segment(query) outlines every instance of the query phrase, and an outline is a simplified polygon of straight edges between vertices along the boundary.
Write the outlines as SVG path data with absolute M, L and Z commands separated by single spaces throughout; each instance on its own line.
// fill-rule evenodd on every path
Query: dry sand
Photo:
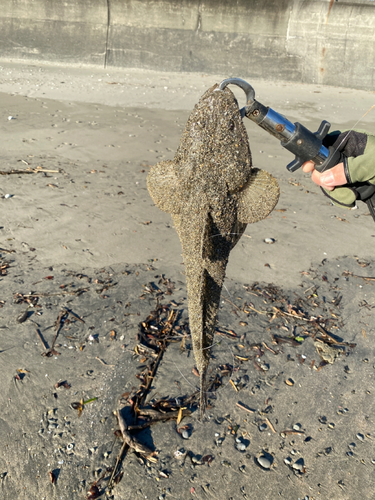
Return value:
M 187 304 L 180 245 L 169 216 L 154 207 L 145 186 L 149 166 L 161 159 L 172 158 L 190 110 L 209 86 L 230 75 L 170 74 L 136 70 L 114 71 L 1 63 L 0 86 L 1 171 L 24 170 L 23 174 L 1 175 L 0 268 L 0 371 L 2 380 L 0 430 L 0 496 L 5 499 L 82 499 L 99 473 L 114 464 L 121 445 L 113 433 L 118 427 L 114 414 L 122 394 L 139 386 L 140 357 L 133 354 L 138 330 L 158 301 L 182 312 L 178 322 L 183 330 L 187 320 Z M 121 465 L 125 475 L 112 492 L 113 498 L 228 499 L 340 499 L 373 498 L 374 374 L 374 281 L 355 276 L 375 277 L 373 250 L 375 227 L 365 205 L 350 211 L 333 207 L 301 171 L 290 175 L 284 167 L 292 158 L 275 139 L 248 121 L 247 125 L 255 166 L 269 170 L 280 182 L 281 196 L 277 209 L 267 220 L 249 227 L 230 257 L 218 328 L 236 333 L 237 338 L 218 334 L 211 367 L 213 376 L 220 365 L 227 363 L 236 369 L 212 395 L 206 421 L 198 422 L 198 411 L 177 426 L 189 425 L 190 437 L 185 441 L 176 430 L 176 422 L 159 423 L 138 434 L 138 439 L 159 452 L 156 464 L 143 463 L 130 451 Z M 255 81 L 250 76 L 240 75 L 253 84 L 259 101 L 314 130 L 323 118 L 332 122 L 332 129 L 352 127 L 374 103 L 374 92 Z M 158 369 L 150 398 L 177 397 L 194 392 L 199 380 L 192 374 L 193 360 L 189 338 L 183 351 L 178 343 L 170 343 Z M 312 337 L 323 334 L 309 320 L 314 316 L 336 339 L 348 344 L 333 363 L 316 370 L 321 361 Z M 85 322 L 70 314 L 54 344 L 59 356 L 41 357 L 44 348 L 36 330 L 50 349 L 56 331 L 54 325 L 62 308 L 68 308 Z M 17 319 L 27 308 L 27 303 L 15 303 L 14 294 L 38 294 L 37 307 L 29 308 L 27 320 L 20 324 Z M 273 343 L 272 335 L 304 337 L 299 346 Z M 356 126 L 375 133 L 374 110 Z M 273 463 L 270 470 L 260 469 L 256 457 L 267 452 Z M 70 403 L 97 397 L 85 406 L 80 418 Z M 160 280 L 163 275 L 175 283 L 171 296 Z M 302 433 L 281 435 L 299 422 Z M 201 456 L 214 456 L 212 462 L 197 465 Z M 300 458 L 305 462 L 301 472 L 291 467 Z M 60 380 L 69 382 L 70 389 L 53 387 Z M 183 448 L 187 454 L 179 461 L 173 453 Z M 250 414 L 236 405 L 239 401 L 255 411 Z M 54 471 L 56 482 L 52 485 L 48 472 Z M 275 244 L 264 244 L 265 238 L 275 238 Z M 39 167 L 47 172 L 25 173 Z M 269 419 L 265 431 L 258 428 Z M 260 343 L 278 352 L 277 356 Z M 294 386 L 284 383 L 291 377 Z

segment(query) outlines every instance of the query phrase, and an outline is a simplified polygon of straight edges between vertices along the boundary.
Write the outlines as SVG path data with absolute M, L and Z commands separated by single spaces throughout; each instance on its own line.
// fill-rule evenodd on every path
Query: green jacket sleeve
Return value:
M 332 146 L 340 150 L 346 155 L 347 159 L 345 163 L 345 171 L 348 182 L 345 186 L 336 187 L 333 191 L 328 191 L 322 188 L 325 195 L 330 198 L 334 204 L 351 208 L 355 206 L 357 195 L 355 187 L 350 185 L 360 182 L 369 182 L 375 185 L 375 136 L 368 133 L 362 130 L 352 130 L 341 132 L 334 132 L 327 137 L 327 146 Z

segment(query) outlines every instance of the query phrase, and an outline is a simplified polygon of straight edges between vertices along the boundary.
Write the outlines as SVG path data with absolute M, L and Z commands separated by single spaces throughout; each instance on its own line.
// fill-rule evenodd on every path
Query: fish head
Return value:
M 176 173 L 183 188 L 187 190 L 192 189 L 196 192 L 200 190 L 210 196 L 219 195 L 223 196 L 239 191 L 248 180 L 251 174 L 252 163 L 248 137 L 235 96 L 228 87 L 220 91 L 217 84 L 205 92 L 190 115 L 174 160 L 176 167 Z

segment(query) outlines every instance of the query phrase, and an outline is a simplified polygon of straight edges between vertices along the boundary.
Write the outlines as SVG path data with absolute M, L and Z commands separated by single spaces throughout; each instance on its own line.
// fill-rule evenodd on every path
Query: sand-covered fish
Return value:
M 253 168 L 248 138 L 235 97 L 230 89 L 219 90 L 215 84 L 201 98 L 190 115 L 174 159 L 161 162 L 152 167 L 147 179 L 149 192 L 156 205 L 162 210 L 171 214 L 181 242 L 186 273 L 189 311 L 189 322 L 195 359 L 200 376 L 201 404 L 201 416 L 206 408 L 206 376 L 217 318 L 221 292 L 230 251 L 235 246 L 248 224 L 262 220 L 274 209 L 279 197 L 279 188 L 275 179 L 265 171 Z

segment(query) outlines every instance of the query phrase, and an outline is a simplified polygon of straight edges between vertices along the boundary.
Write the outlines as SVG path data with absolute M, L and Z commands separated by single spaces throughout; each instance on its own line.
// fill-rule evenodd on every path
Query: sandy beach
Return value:
M 209 394 L 210 407 L 203 422 L 192 404 L 192 413 L 177 424 L 176 418 L 157 423 L 133 434 L 155 454 L 151 461 L 129 449 L 122 461 L 118 480 L 109 493 L 107 483 L 123 441 L 114 434 L 119 427 L 114 411 L 121 409 L 128 415 L 132 396 L 143 380 L 140 374 L 154 357 L 142 351 L 139 333 L 150 324 L 149 314 L 163 305 L 160 330 L 168 328 L 168 314 L 174 314 L 173 341 L 167 341 L 146 401 L 149 406 L 166 397 L 179 407 L 198 386 L 189 334 L 186 287 L 180 244 L 170 216 L 155 207 L 145 186 L 149 168 L 160 160 L 173 158 L 189 113 L 207 88 L 231 75 L 212 75 L 44 66 L 1 62 L 0 83 L 0 181 L 0 372 L 2 380 L 0 430 L 0 483 L 2 499 L 84 499 L 95 481 L 102 498 L 125 499 L 304 499 L 345 500 L 374 497 L 374 338 L 375 274 L 373 252 L 375 224 L 363 202 L 353 211 L 333 206 L 301 170 L 291 174 L 285 168 L 293 158 L 273 137 L 246 120 L 254 166 L 267 170 L 277 178 L 282 192 L 276 209 L 266 220 L 249 226 L 230 257 L 209 376 L 220 381 Z M 364 116 L 374 103 L 374 92 L 310 85 L 295 85 L 255 80 L 250 75 L 245 79 L 255 87 L 257 100 L 314 131 L 323 119 L 330 121 L 334 130 L 354 127 L 375 133 L 375 110 Z M 245 105 L 243 91 L 233 88 L 241 105 Z M 81 416 L 71 403 L 81 403 Z

